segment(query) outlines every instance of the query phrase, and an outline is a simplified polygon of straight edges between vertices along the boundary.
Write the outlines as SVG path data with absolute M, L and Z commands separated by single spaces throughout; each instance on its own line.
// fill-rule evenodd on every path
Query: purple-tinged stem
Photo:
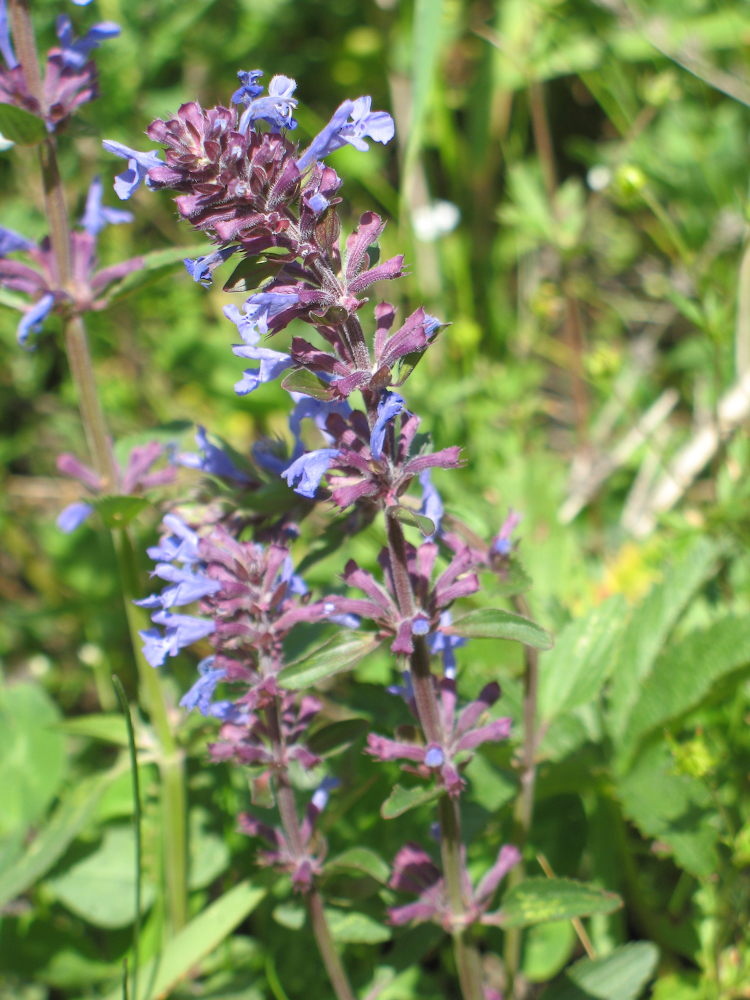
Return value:
M 521 789 L 515 804 L 514 815 L 513 842 L 522 851 L 531 826 L 533 811 L 536 775 L 536 756 L 537 740 L 536 721 L 539 663 L 537 650 L 528 646 L 524 648 L 525 660 L 523 716 L 523 740 L 520 777 Z M 521 952 L 521 931 L 517 928 L 506 930 L 504 952 L 509 996 L 517 996 L 515 985 L 520 966 Z M 520 883 L 525 877 L 524 867 L 522 859 L 509 873 L 508 883 L 509 889 Z M 514 610 L 529 619 L 531 614 L 526 598 L 521 594 L 513 598 Z
M 472 937 L 471 929 L 462 926 L 462 919 L 467 910 L 463 877 L 461 821 L 458 803 L 445 794 L 438 802 L 443 873 L 455 923 L 452 933 L 457 970 L 464 1000 L 484 1000 L 483 979 L 480 953 Z M 412 682 L 419 721 L 426 740 L 443 744 L 444 736 L 430 665 L 429 653 L 424 636 L 413 636 L 414 650 L 410 658 Z M 389 516 L 386 509 L 386 524 L 391 567 L 400 612 L 403 618 L 413 617 L 415 611 L 415 600 L 408 569 L 405 539 L 400 522 Z
M 289 781 L 284 754 L 284 741 L 281 729 L 278 700 L 265 710 L 266 722 L 276 762 L 275 773 L 275 792 L 283 829 L 292 853 L 297 857 L 302 857 L 304 849 L 293 789 Z M 325 914 L 322 895 L 314 884 L 305 896 L 309 915 L 320 954 L 338 1000 L 355 1000 L 350 984 L 334 942 Z

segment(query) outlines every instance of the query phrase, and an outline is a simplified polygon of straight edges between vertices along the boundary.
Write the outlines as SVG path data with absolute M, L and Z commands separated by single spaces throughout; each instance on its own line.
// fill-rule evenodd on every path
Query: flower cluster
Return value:
M 84 215 L 80 221 L 80 229 L 70 233 L 72 282 L 62 287 L 55 254 L 47 237 L 38 245 L 15 232 L 0 227 L 0 287 L 25 294 L 30 300 L 17 327 L 18 342 L 25 347 L 31 333 L 39 331 L 45 318 L 54 309 L 75 314 L 107 307 L 106 291 L 112 283 L 143 267 L 143 257 L 136 257 L 99 270 L 95 269 L 97 236 L 106 225 L 132 222 L 131 213 L 102 205 L 103 188 L 99 178 L 95 178 L 89 188 Z M 10 257 L 18 253 L 24 253 L 31 263 Z
M 498 924 L 500 913 L 487 913 L 495 892 L 503 878 L 520 860 L 520 852 L 513 845 L 503 845 L 495 863 L 474 888 L 470 882 L 464 859 L 462 866 L 464 896 L 468 903 L 464 912 L 458 915 L 453 912 L 441 871 L 427 852 L 416 843 L 407 843 L 396 855 L 389 887 L 397 891 L 419 896 L 416 902 L 389 909 L 389 918 L 394 925 L 415 924 L 431 921 L 438 923 L 448 932 L 460 931 L 473 923 Z
M 49 132 L 57 131 L 81 105 L 98 97 L 96 64 L 88 57 L 102 42 L 120 34 L 119 26 L 111 22 L 96 23 L 82 38 L 75 38 L 70 17 L 61 14 L 57 20 L 57 35 L 60 44 L 48 51 L 41 95 L 32 94 L 29 90 L 23 68 L 18 62 L 13 45 L 5 0 L 0 0 L 0 50 L 5 66 L 0 65 L 0 102 L 16 106 L 43 119 Z
M 109 491 L 130 495 L 171 484 L 175 478 L 175 470 L 171 465 L 152 472 L 152 467 L 165 453 L 165 448 L 157 442 L 150 442 L 146 445 L 133 447 L 124 470 L 120 468 L 113 455 L 113 465 L 118 478 L 117 484 L 108 484 Z M 63 453 L 57 457 L 57 469 L 65 475 L 76 479 L 95 496 L 102 494 L 106 483 L 101 476 L 70 453 Z M 95 509 L 89 502 L 78 501 L 65 508 L 57 518 L 58 528 L 67 533 L 72 532 L 88 519 Z
M 508 737 L 511 729 L 511 718 L 500 718 L 487 722 L 482 719 L 500 696 L 499 684 L 493 682 L 484 687 L 478 699 L 468 704 L 456 718 L 456 685 L 454 680 L 445 677 L 439 682 L 442 731 L 442 739 L 427 744 L 387 739 L 373 733 L 368 734 L 367 752 L 377 759 L 383 761 L 404 760 L 411 761 L 413 765 L 404 765 L 404 770 L 410 770 L 424 778 L 436 777 L 438 784 L 446 789 L 451 796 L 458 796 L 466 785 L 459 772 L 469 761 L 478 747 L 484 742 L 498 742 Z M 416 716 L 415 704 L 409 683 L 405 699 Z

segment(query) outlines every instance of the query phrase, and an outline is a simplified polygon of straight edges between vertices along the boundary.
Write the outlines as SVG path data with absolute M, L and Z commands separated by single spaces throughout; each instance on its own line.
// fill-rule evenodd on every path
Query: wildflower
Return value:
M 394 925 L 417 924 L 432 920 L 449 932 L 459 931 L 474 923 L 493 924 L 498 923 L 498 914 L 486 913 L 496 889 L 504 877 L 520 860 L 520 853 L 514 845 L 505 845 L 500 849 L 496 862 L 473 888 L 462 856 L 462 879 L 465 901 L 465 911 L 462 915 L 454 914 L 440 870 L 431 857 L 418 844 L 408 843 L 398 853 L 394 861 L 389 888 L 418 896 L 417 902 L 390 909 L 389 918 Z
M 219 682 L 225 678 L 227 673 L 226 669 L 214 668 L 215 656 L 210 656 L 203 659 L 198 665 L 199 678 L 192 687 L 180 700 L 180 705 L 190 711 L 197 707 L 203 716 L 209 715 L 211 707 L 211 699 Z
M 213 271 L 233 255 L 238 248 L 235 244 L 220 248 L 209 255 L 201 256 L 194 260 L 187 258 L 183 261 L 188 272 L 195 281 L 200 283 L 205 287 L 210 287 L 213 280 Z
M 390 141 L 395 133 L 395 126 L 391 117 L 387 112 L 371 112 L 371 97 L 365 96 L 353 101 L 347 100 L 340 105 L 327 125 L 313 140 L 311 144 L 297 162 L 301 172 L 314 162 L 323 159 L 346 144 L 350 144 L 360 151 L 366 151 L 370 148 L 364 140 L 365 136 L 384 144 Z
M 205 428 L 199 425 L 194 439 L 200 450 L 200 454 L 190 453 L 180 453 L 175 459 L 177 464 L 190 468 L 199 469 L 206 473 L 241 483 L 250 483 L 250 477 L 238 469 L 226 451 L 209 442 L 206 433 Z
M 240 830 L 250 836 L 263 838 L 272 849 L 259 852 L 259 862 L 290 874 L 295 891 L 307 892 L 312 886 L 314 877 L 321 875 L 327 850 L 326 840 L 315 833 L 315 823 L 327 804 L 331 788 L 336 788 L 339 783 L 336 779 L 326 778 L 314 793 L 305 813 L 300 829 L 303 852 L 300 856 L 293 852 L 282 829 L 268 826 L 245 812 L 239 816 Z
M 19 65 L 12 45 L 6 0 L 0 0 L 0 54 L 3 58 L 8 69 L 13 70 Z
M 34 244 L 21 235 L 11 230 L 0 227 L 0 258 L 12 253 L 23 251 L 27 251 L 33 248 Z
M 252 123 L 259 120 L 265 121 L 273 127 L 279 129 L 283 128 L 293 130 L 297 124 L 292 115 L 298 101 L 292 96 L 296 87 L 296 82 L 292 79 L 278 74 L 271 79 L 268 89 L 268 96 L 264 98 L 260 97 L 250 102 L 239 121 L 238 131 L 244 135 Z
M 264 75 L 262 70 L 258 70 L 244 71 L 240 70 L 237 74 L 241 86 L 236 90 L 232 96 L 232 102 L 235 104 L 248 104 L 263 92 L 263 86 L 258 84 L 258 79 Z
M 428 635 L 427 642 L 429 650 L 432 655 L 442 655 L 444 674 L 446 678 L 455 679 L 456 675 L 456 660 L 454 650 L 466 645 L 468 640 L 462 637 L 448 634 L 444 631 L 452 624 L 452 616 L 450 610 L 446 610 L 440 613 L 439 625 Z
M 427 778 L 434 776 L 452 797 L 459 795 L 465 783 L 458 772 L 468 763 L 477 747 L 488 741 L 496 742 L 508 738 L 512 721 L 508 718 L 500 718 L 483 725 L 478 725 L 481 718 L 500 697 L 500 686 L 493 682 L 483 689 L 477 700 L 467 705 L 456 719 L 456 689 L 454 680 L 445 678 L 439 684 L 443 734 L 441 742 L 434 742 L 424 745 L 403 740 L 391 740 L 370 732 L 366 752 L 382 761 L 405 759 L 417 766 L 405 768 Z
M 68 15 L 62 14 L 57 17 L 56 32 L 61 45 L 61 56 L 63 64 L 66 68 L 80 69 L 86 63 L 91 52 L 100 46 L 102 41 L 118 36 L 120 32 L 120 26 L 112 22 L 103 22 L 96 24 L 80 39 L 74 39 L 72 23 Z
M 17 333 L 17 341 L 24 348 L 30 334 L 40 332 L 44 320 L 51 310 L 55 302 L 55 296 L 51 293 L 46 293 L 34 305 L 30 306 L 18 324 Z
M 128 169 L 121 174 L 116 176 L 113 189 L 121 200 L 128 200 L 143 181 L 149 186 L 149 171 L 160 166 L 163 162 L 155 151 L 141 152 L 133 150 L 123 144 L 109 140 L 103 140 L 102 145 L 105 150 L 115 155 L 128 160 Z
M 335 449 L 322 449 L 302 455 L 281 473 L 290 487 L 294 487 L 296 492 L 305 497 L 313 499 L 323 476 L 328 470 L 333 459 L 337 458 L 340 453 Z
M 155 471 L 151 471 L 152 467 L 165 453 L 165 448 L 157 442 L 151 442 L 145 445 L 134 447 L 131 451 L 124 471 L 114 462 L 118 480 L 116 484 L 109 484 L 108 489 L 127 495 L 170 484 L 175 479 L 175 469 L 168 467 Z M 95 471 L 81 462 L 73 454 L 63 453 L 57 459 L 58 470 L 63 474 L 77 479 L 95 496 L 102 493 L 105 485 L 103 478 Z M 88 518 L 94 509 L 92 505 L 80 502 L 71 505 L 61 512 L 57 520 L 58 528 L 67 533 L 73 531 Z
M 95 237 L 109 224 L 114 225 L 132 222 L 134 217 L 130 212 L 112 208 L 102 204 L 103 194 L 103 187 L 100 177 L 95 177 L 90 185 L 87 197 L 84 215 L 79 223 L 90 236 Z

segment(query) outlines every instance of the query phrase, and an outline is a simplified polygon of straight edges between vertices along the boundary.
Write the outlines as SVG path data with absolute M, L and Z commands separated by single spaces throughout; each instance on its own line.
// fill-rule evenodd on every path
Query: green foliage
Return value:
M 445 630 L 447 634 L 473 639 L 503 639 L 523 643 L 536 649 L 547 650 L 553 647 L 554 641 L 549 633 L 532 621 L 519 615 L 499 609 L 484 608 L 470 612 L 457 620 Z
M 377 636 L 371 633 L 343 632 L 336 635 L 306 656 L 286 666 L 278 675 L 280 685 L 289 690 L 297 690 L 315 685 L 338 673 L 353 668 L 357 662 L 375 649 L 379 641 Z
M 603 891 L 585 884 L 565 879 L 549 879 L 541 877 L 527 879 L 510 890 L 503 898 L 499 918 L 500 925 L 506 928 L 521 927 L 596 914 L 609 914 L 623 906 L 622 901 L 616 894 Z

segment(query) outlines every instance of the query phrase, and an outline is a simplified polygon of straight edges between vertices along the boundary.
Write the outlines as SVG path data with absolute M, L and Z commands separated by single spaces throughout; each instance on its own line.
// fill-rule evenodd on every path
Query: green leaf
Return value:
M 90 501 L 101 517 L 106 527 L 110 529 L 124 527 L 151 504 L 145 497 L 122 495 L 106 495 Z
M 370 849 L 362 847 L 356 847 L 348 850 L 327 862 L 324 870 L 326 874 L 342 870 L 359 872 L 369 876 L 381 884 L 386 884 L 390 876 L 390 869 L 388 865 L 380 856 Z
M 524 593 L 532 587 L 532 581 L 517 555 L 513 554 L 507 560 L 507 564 L 501 569 L 495 571 L 495 582 L 491 591 L 498 596 L 511 597 Z
M 290 392 L 298 392 L 319 400 L 327 401 L 332 398 L 333 392 L 327 383 L 311 372 L 306 369 L 298 369 L 293 371 L 282 380 L 282 387 Z
M 35 838 L 22 858 L 9 870 L 0 875 L 0 908 L 24 892 L 47 872 L 63 854 L 71 843 L 93 816 L 102 797 L 109 786 L 125 769 L 128 760 L 124 759 L 108 772 L 81 781 L 56 809 L 52 817 Z
M 49 134 L 43 119 L 23 109 L 7 103 L 0 103 L 0 132 L 4 137 L 20 146 L 32 146 L 37 145 L 45 141 Z
M 351 718 L 338 721 L 317 730 L 307 739 L 306 744 L 313 753 L 322 758 L 330 757 L 343 751 L 370 729 L 370 721 L 363 718 Z
M 716 849 L 719 833 L 716 824 L 716 811 L 710 787 L 703 781 L 690 775 L 676 773 L 674 759 L 666 743 L 662 739 L 641 753 L 630 771 L 617 781 L 617 792 L 624 815 L 636 825 L 644 837 L 657 839 L 672 849 L 676 864 L 697 877 L 707 877 L 716 871 L 718 863 Z
M 470 798 L 489 812 L 495 812 L 514 798 L 518 792 L 518 784 L 514 773 L 510 771 L 499 771 L 479 752 L 469 763 L 464 772 L 470 778 Z
M 727 616 L 704 630 L 696 630 L 666 650 L 655 664 L 652 673 L 640 687 L 640 692 L 623 735 L 616 763 L 622 772 L 645 736 L 668 721 L 674 720 L 699 705 L 719 679 L 750 664 L 750 616 Z
M 248 257 L 241 260 L 224 286 L 223 291 L 229 293 L 254 291 L 268 278 L 273 276 L 288 262 L 287 258 L 276 260 L 262 259 Z
M 586 958 L 580 960 L 568 969 L 562 979 L 550 986 L 544 994 L 546 1000 L 636 1000 L 641 996 L 646 984 L 653 978 L 659 958 L 659 948 L 649 941 L 638 941 L 615 949 L 603 958 L 593 960 Z
M 402 522 L 418 528 L 425 538 L 435 533 L 435 526 L 432 520 L 402 505 L 395 504 L 388 507 L 387 510 L 388 515 Z
M 345 631 L 336 635 L 308 655 L 290 664 L 281 670 L 278 676 L 279 685 L 289 690 L 298 690 L 312 686 L 338 673 L 352 668 L 357 662 L 376 648 L 380 641 L 374 633 Z
M 0 837 L 8 836 L 19 828 L 24 832 L 33 824 L 42 818 L 63 781 L 66 765 L 65 744 L 63 735 L 55 730 L 60 717 L 59 709 L 39 684 L 23 682 L 0 690 L 0 832 Z
M 577 881 L 539 877 L 525 880 L 507 892 L 502 901 L 499 923 L 502 928 L 532 926 L 536 924 L 599 914 L 610 914 L 622 907 L 622 899 L 617 895 Z
M 355 912 L 346 912 L 338 909 L 326 908 L 325 913 L 333 939 L 341 943 L 356 943 L 375 944 L 390 940 L 392 933 L 391 929 L 379 923 L 372 918 L 364 914 Z
M 272 913 L 273 919 L 279 924 L 287 929 L 296 931 L 301 929 L 304 925 L 306 920 L 306 910 L 303 906 L 292 903 L 281 903 L 275 907 Z
M 116 744 L 124 747 L 128 745 L 128 738 L 125 720 L 121 714 L 95 714 L 66 718 L 57 723 L 54 728 L 63 733 L 70 736 L 86 737 Z
M 411 112 L 409 123 L 407 148 L 405 158 L 406 164 L 411 167 L 421 148 L 423 127 L 428 108 L 428 102 L 434 81 L 439 55 L 443 8 L 443 0 L 416 0 L 414 7 L 413 22 L 413 34 Z
M 404 788 L 400 784 L 396 784 L 388 798 L 381 807 L 381 816 L 385 819 L 395 818 L 412 809 L 435 800 L 443 794 L 444 789 L 439 786 L 427 788 L 416 786 L 412 788 Z
M 132 826 L 108 828 L 99 849 L 58 877 L 45 883 L 46 887 L 58 901 L 75 914 L 94 926 L 111 929 L 129 926 L 135 919 L 135 872 L 134 868 L 135 840 Z M 141 906 L 144 913 L 150 906 L 155 896 L 154 886 L 144 883 Z
M 210 818 L 208 811 L 197 806 L 190 810 L 189 824 L 190 828 L 189 847 L 190 862 L 189 871 L 189 889 L 194 890 L 208 887 L 226 870 L 230 862 L 230 853 L 224 838 L 215 833 L 206 830 L 205 827 Z
M 15 294 L 4 289 L 0 289 L 0 305 L 20 311 L 25 312 L 29 305 L 29 302 L 21 296 Z
M 470 638 L 490 638 L 517 641 L 541 650 L 552 649 L 555 640 L 549 633 L 531 620 L 519 615 L 501 609 L 483 608 L 469 613 L 442 630 L 447 634 Z
M 526 979 L 535 983 L 548 981 L 560 972 L 568 962 L 575 947 L 577 938 L 571 922 L 566 920 L 546 923 L 529 928 L 524 938 L 523 955 L 523 972 Z
M 613 669 L 617 648 L 627 621 L 627 607 L 622 595 L 616 595 L 593 609 L 587 615 L 568 624 L 558 636 L 554 651 L 541 662 L 539 684 L 539 710 L 542 717 L 548 720 L 585 704 L 595 697 Z
M 266 890 L 254 887 L 247 879 L 231 889 L 206 908 L 175 936 L 167 944 L 159 955 L 140 967 L 138 996 L 133 1000 L 161 1000 L 169 995 L 178 983 L 189 976 L 203 958 L 210 954 L 257 906 L 266 895 Z M 105 1000 L 122 1000 L 122 988 L 119 986 L 107 996 Z
M 696 541 L 676 564 L 669 570 L 662 583 L 653 587 L 639 607 L 632 614 L 623 638 L 612 675 L 607 722 L 610 733 L 618 739 L 625 730 L 630 714 L 639 695 L 641 686 L 651 672 L 656 659 L 681 615 L 694 595 L 717 570 L 724 547 L 703 537 Z
M 172 247 L 147 253 L 141 256 L 142 266 L 139 270 L 132 272 L 110 286 L 105 299 L 107 305 L 111 305 L 138 290 L 184 268 L 183 259 L 196 257 L 206 254 L 206 245 L 184 247 Z

